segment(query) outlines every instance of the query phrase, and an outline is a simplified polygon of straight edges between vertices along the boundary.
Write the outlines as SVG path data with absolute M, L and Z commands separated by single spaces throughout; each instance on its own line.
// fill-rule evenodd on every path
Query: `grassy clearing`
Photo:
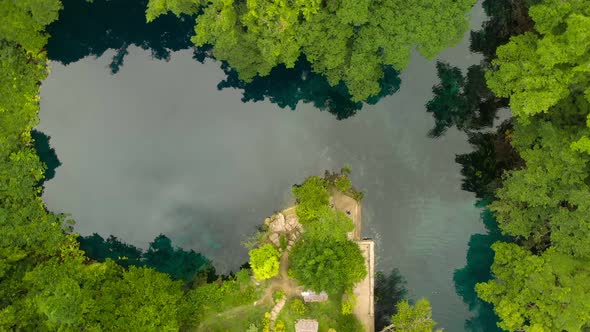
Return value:
M 304 314 L 299 314 L 290 309 L 293 299 L 289 299 L 286 304 L 286 305 L 279 315 L 277 320 L 282 320 L 285 324 L 287 332 L 291 332 L 295 331 L 295 322 L 299 319 L 307 318 L 308 319 L 316 319 L 319 324 L 319 332 L 327 332 L 331 328 L 339 332 L 359 332 L 364 330 L 360 322 L 354 315 L 343 315 L 341 311 L 341 301 L 331 299 L 325 302 L 317 303 L 305 303 L 306 313 Z
M 253 323 L 260 328 L 262 325 L 262 319 L 264 318 L 264 314 L 272 309 L 272 306 L 268 304 L 262 304 L 252 305 L 250 304 L 231 309 L 225 312 L 208 316 L 195 331 L 212 332 L 222 332 L 227 331 L 231 332 L 236 331 L 246 331 L 250 325 Z

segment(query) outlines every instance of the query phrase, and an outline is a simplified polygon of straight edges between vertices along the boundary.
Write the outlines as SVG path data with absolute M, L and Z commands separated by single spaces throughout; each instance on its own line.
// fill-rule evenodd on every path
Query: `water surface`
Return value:
M 84 235 L 96 232 L 104 236 L 112 234 L 127 242 L 144 248 L 160 233 L 166 234 L 178 245 L 198 251 L 212 259 L 219 271 L 234 270 L 248 258 L 241 243 L 265 217 L 293 203 L 289 187 L 309 176 L 351 164 L 353 184 L 367 192 L 363 201 L 363 236 L 377 239 L 377 269 L 387 271 L 396 266 L 407 280 L 411 298 L 427 297 L 432 301 L 434 318 L 448 331 L 461 331 L 469 313 L 453 287 L 453 270 L 465 266 L 465 253 L 470 235 L 483 231 L 473 194 L 460 190 L 460 167 L 454 162 L 455 154 L 471 151 L 464 134 L 450 129 L 443 138 L 433 140 L 426 135 L 434 122 L 423 106 L 432 96 L 431 88 L 437 81 L 435 63 L 414 55 L 408 68 L 401 74 L 401 90 L 372 106 L 366 106 L 353 117 L 339 122 L 329 112 L 320 112 L 309 104 L 300 103 L 295 111 L 280 108 L 270 102 L 242 103 L 240 90 L 226 89 L 219 91 L 215 86 L 227 76 L 212 59 L 200 64 L 193 59 L 191 49 L 173 52 L 169 62 L 153 60 L 149 52 L 132 45 L 118 73 L 113 75 L 108 68 L 115 51 L 108 51 L 98 58 L 87 57 L 66 66 L 53 61 L 51 74 L 43 84 L 39 130 L 48 135 L 61 163 L 54 178 L 47 182 L 43 198 L 52 211 L 70 213 L 77 222 L 75 230 Z M 467 33 L 465 40 L 458 46 L 444 52 L 438 57 L 464 69 L 479 62 L 479 56 L 469 53 Z M 482 7 L 475 6 L 471 28 L 477 29 L 483 19 Z

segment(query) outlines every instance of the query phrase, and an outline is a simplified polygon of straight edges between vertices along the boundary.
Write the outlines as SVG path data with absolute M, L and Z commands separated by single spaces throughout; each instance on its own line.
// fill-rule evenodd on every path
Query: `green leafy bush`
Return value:
M 352 190 L 352 185 L 350 180 L 346 175 L 342 174 L 337 177 L 334 183 L 337 189 L 341 192 L 346 193 Z
M 281 300 L 285 297 L 285 293 L 281 290 L 276 290 L 278 291 L 273 292 L 273 299 L 275 303 L 280 301 Z
M 291 301 L 289 305 L 289 310 L 295 314 L 300 315 L 300 316 L 305 315 L 306 311 L 307 311 L 304 302 L 300 299 L 296 298 Z
M 355 308 L 357 299 L 355 295 L 351 292 L 347 292 L 343 297 L 342 302 L 342 313 L 343 315 L 352 314 L 354 309 Z
M 259 248 L 254 249 L 249 252 L 250 260 L 250 265 L 254 274 L 255 278 L 258 280 L 263 280 L 271 278 L 275 276 L 279 273 L 279 267 L 280 263 L 279 260 L 280 254 L 274 246 L 270 244 L 267 244 Z
M 292 250 L 290 257 L 290 261 L 292 273 L 301 284 L 317 292 L 325 291 L 331 294 L 338 294 L 351 287 L 356 283 L 365 277 L 367 273 L 365 265 L 365 261 L 358 245 L 351 241 L 332 241 L 306 240 L 304 239 L 296 244 Z
M 286 234 L 281 234 L 279 237 L 279 248 L 280 246 L 281 250 L 285 250 L 287 248 L 288 244 L 288 239 Z

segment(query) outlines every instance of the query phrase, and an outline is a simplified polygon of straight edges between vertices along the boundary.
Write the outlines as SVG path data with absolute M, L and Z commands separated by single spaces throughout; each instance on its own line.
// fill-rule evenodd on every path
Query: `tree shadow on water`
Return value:
M 95 233 L 89 236 L 78 237 L 80 247 L 90 259 L 102 262 L 108 259 L 114 260 L 118 264 L 126 268 L 133 266 L 141 267 L 142 266 L 153 268 L 159 272 L 166 273 L 174 280 L 181 280 L 188 284 L 201 284 L 205 282 L 215 280 L 217 276 L 211 261 L 201 254 L 197 253 L 192 250 L 185 250 L 172 245 L 172 241 L 166 236 L 161 234 L 154 239 L 150 244 L 148 249 L 144 251 L 132 245 L 122 242 L 116 237 L 112 235 L 106 239 Z
M 491 267 L 494 256 L 494 252 L 491 247 L 494 242 L 505 240 L 492 213 L 484 206 L 488 203 L 481 201 L 477 204 L 479 208 L 484 208 L 481 217 L 486 229 L 486 234 L 473 234 L 470 238 L 468 245 L 467 258 L 467 264 L 463 268 L 455 270 L 453 279 L 457 293 L 468 306 L 473 315 L 471 318 L 467 319 L 464 326 L 466 331 L 477 332 L 488 332 L 503 331 L 496 326 L 499 320 L 493 309 L 492 305 L 479 299 L 475 290 L 476 283 L 486 282 L 492 278 Z
M 51 147 L 50 142 L 51 137 L 37 130 L 33 129 L 31 132 L 31 136 L 33 140 L 33 146 L 39 158 L 45 165 L 45 170 L 43 179 L 40 181 L 39 186 L 42 187 L 46 181 L 53 179 L 56 173 L 57 168 L 62 165 L 54 149 Z
M 95 0 L 91 2 L 80 0 L 63 0 L 64 9 L 60 13 L 59 20 L 51 24 L 47 30 L 51 36 L 47 46 L 49 58 L 65 65 L 78 61 L 87 56 L 101 57 L 110 48 L 116 50 L 109 67 L 114 75 L 122 68 L 129 47 L 133 45 L 150 51 L 153 58 L 168 61 L 172 52 L 187 49 L 193 50 L 195 60 L 201 62 L 211 57 L 210 46 L 195 48 L 190 39 L 194 34 L 195 16 L 183 16 L 179 18 L 171 14 L 162 16 L 150 23 L 146 23 L 145 12 L 148 0 Z M 354 115 L 362 108 L 363 103 L 352 101 L 350 93 L 343 83 L 332 87 L 322 75 L 311 72 L 311 65 L 302 57 L 293 68 L 289 69 L 282 65 L 277 66 L 266 77 L 255 77 L 252 82 L 245 82 L 238 79 L 237 72 L 221 61 L 221 68 L 228 77 L 218 84 L 218 89 L 233 88 L 242 90 L 243 102 L 268 100 L 282 108 L 294 110 L 299 102 L 310 103 L 320 110 L 326 110 L 335 115 L 337 119 L 345 119 Z M 375 104 L 383 97 L 395 93 L 400 87 L 399 73 L 390 67 L 385 67 L 385 77 L 381 80 L 381 90 L 379 94 L 367 100 L 366 104 Z
M 239 79 L 236 71 L 225 64 L 221 67 L 227 75 L 226 79 L 218 84 L 218 89 L 233 88 L 242 90 L 242 102 L 255 102 L 268 100 L 282 108 L 289 108 L 294 111 L 299 102 L 310 103 L 321 111 L 327 111 L 336 116 L 339 121 L 355 115 L 363 106 L 363 102 L 355 102 L 351 100 L 352 97 L 347 88 L 342 82 L 335 86 L 331 86 L 323 76 L 312 72 L 311 64 L 303 57 L 298 60 L 293 68 L 287 68 L 283 65 L 276 66 L 267 77 L 255 77 L 252 82 L 245 82 Z M 373 106 L 382 98 L 398 91 L 401 83 L 398 72 L 391 67 L 384 67 L 384 76 L 380 82 L 381 90 L 379 94 L 368 99 L 366 103 Z
M 456 156 L 456 162 L 461 165 L 462 183 L 462 189 L 474 193 L 479 200 L 476 206 L 483 209 L 481 216 L 486 232 L 485 234 L 474 234 L 470 237 L 467 254 L 467 264 L 462 268 L 454 271 L 454 281 L 456 292 L 468 306 L 473 316 L 465 321 L 465 330 L 473 332 L 503 331 L 497 327 L 498 317 L 494 312 L 492 305 L 479 299 L 475 290 L 475 285 L 492 279 L 491 267 L 494 259 L 494 252 L 491 247 L 496 241 L 511 242 L 510 238 L 503 235 L 493 214 L 487 207 L 488 203 L 495 200 L 495 192 L 500 185 L 502 176 L 506 171 L 519 168 L 524 166 L 524 162 L 510 144 L 510 134 L 512 130 L 512 120 L 506 120 L 493 132 L 484 133 L 480 132 L 468 132 L 468 141 L 474 147 L 474 151 Z
M 375 325 L 376 331 L 380 331 L 385 327 L 391 324 L 391 317 L 398 312 L 397 311 L 396 304 L 407 297 L 406 280 L 400 273 L 398 269 L 394 268 L 388 275 L 380 271 L 375 274 L 374 299 L 375 297 L 375 311 L 374 315 L 375 319 Z
M 117 73 L 123 64 L 129 46 L 133 45 L 149 51 L 154 58 L 162 60 L 169 60 L 171 52 L 190 48 L 193 46 L 190 39 L 194 32 L 195 17 L 185 16 L 178 18 L 173 15 L 165 15 L 150 24 L 146 22 L 145 11 L 149 0 L 94 0 L 90 2 L 82 0 L 62 0 L 63 6 L 57 21 L 48 26 L 47 30 L 51 37 L 48 42 L 47 49 L 49 59 L 66 65 L 77 61 L 87 56 L 100 57 L 107 50 L 112 49 L 117 50 L 109 66 L 112 73 Z
M 467 132 L 492 127 L 498 110 L 503 107 L 507 107 L 507 100 L 495 96 L 486 85 L 484 67 L 478 65 L 470 66 L 464 77 L 460 69 L 443 62 L 437 62 L 437 71 L 440 83 L 432 88 L 434 96 L 426 105 L 427 112 L 432 113 L 435 123 L 434 128 L 430 130 L 429 136 L 434 138 L 442 136 L 449 128 L 454 126 L 459 130 Z

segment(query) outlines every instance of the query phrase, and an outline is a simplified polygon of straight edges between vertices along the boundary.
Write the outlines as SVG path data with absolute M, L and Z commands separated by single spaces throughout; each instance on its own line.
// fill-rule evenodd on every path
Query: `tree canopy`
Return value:
M 501 328 L 511 331 L 520 330 L 525 326 L 527 331 L 583 331 L 587 328 L 590 321 L 590 270 L 589 259 L 579 260 L 570 255 L 560 253 L 555 248 L 551 248 L 540 255 L 536 255 L 515 244 L 499 243 L 492 245 L 495 252 L 494 262 L 492 269 L 496 279 L 476 286 L 479 295 L 483 300 L 493 303 L 496 311 L 502 320 L 499 324 Z
M 150 244 L 146 252 L 134 246 L 122 242 L 117 238 L 111 235 L 106 240 L 96 233 L 90 236 L 79 237 L 80 247 L 90 259 L 103 262 L 109 259 L 113 260 L 118 264 L 126 268 L 133 266 L 141 267 L 143 266 L 153 268 L 158 271 L 170 275 L 173 280 L 181 280 L 187 283 L 192 282 L 198 275 L 208 279 L 214 279 L 215 271 L 211 261 L 202 255 L 191 250 L 186 250 L 173 246 L 172 242 L 169 238 L 162 234 L 156 237 Z
M 278 275 L 280 262 L 279 263 L 280 254 L 276 247 L 271 244 L 266 244 L 259 248 L 253 249 L 249 252 L 250 260 L 250 265 L 254 274 L 257 280 L 265 280 Z
M 431 306 L 428 300 L 423 298 L 417 301 L 415 305 L 411 305 L 407 300 L 400 301 L 397 305 L 397 313 L 392 316 L 392 325 L 394 331 L 407 332 L 432 332 L 436 322 L 431 319 Z
M 507 44 L 498 48 L 497 57 L 487 75 L 488 85 L 497 96 L 509 98 L 514 117 L 512 128 L 501 133 L 519 155 L 520 161 L 513 159 L 511 170 L 502 174 L 501 185 L 497 187 L 490 209 L 495 213 L 504 238 L 492 246 L 495 254 L 492 267 L 493 279 L 475 286 L 479 297 L 492 304 L 501 321 L 498 326 L 507 330 L 546 331 L 584 331 L 590 326 L 588 276 L 590 211 L 589 164 L 590 158 L 584 145 L 590 132 L 586 122 L 590 114 L 588 62 L 590 58 L 590 45 L 587 37 L 590 30 L 590 6 L 587 1 L 566 1 L 544 0 L 530 7 L 529 13 L 534 23 L 534 30 L 511 38 Z
M 535 23 L 535 31 L 511 38 L 509 43 L 497 49 L 498 58 L 492 62 L 497 69 L 488 73 L 488 85 L 500 97 L 510 97 L 510 105 L 514 114 L 525 120 L 538 113 L 559 111 L 557 105 L 563 100 L 573 95 L 581 94 L 590 102 L 590 37 L 590 2 L 583 0 L 562 1 L 558 0 L 546 0 L 530 8 L 529 13 Z M 576 141 L 575 147 L 590 153 L 590 140 L 587 135 Z M 590 117 L 586 122 L 590 127 Z
M 349 241 L 336 241 L 332 240 L 324 241 L 303 239 L 296 244 L 293 248 L 290 255 L 290 268 L 295 278 L 303 285 L 317 292 L 325 291 L 331 294 L 341 294 L 344 290 L 352 288 L 355 284 L 363 279 L 367 273 L 364 259 L 359 247 L 355 242 Z
M 459 42 L 468 25 L 467 13 L 473 4 L 473 0 L 440 1 L 414 0 L 410 1 L 394 0 L 387 1 L 377 0 L 352 1 L 346 0 L 318 0 L 308 1 L 298 0 L 252 1 L 247 2 L 216 0 L 206 2 L 199 0 L 150 0 L 146 12 L 148 22 L 169 11 L 177 15 L 200 13 L 196 21 L 195 34 L 192 40 L 198 47 L 207 44 L 213 45 L 213 54 L 217 59 L 225 61 L 239 73 L 240 79 L 250 81 L 256 76 L 265 76 L 280 63 L 291 69 L 303 54 L 312 65 L 312 70 L 325 76 L 332 86 L 344 81 L 354 101 L 364 101 L 380 92 L 379 80 L 384 76 L 384 67 L 391 66 L 399 70 L 408 66 L 411 48 L 415 48 L 423 55 L 430 59 L 443 49 Z

